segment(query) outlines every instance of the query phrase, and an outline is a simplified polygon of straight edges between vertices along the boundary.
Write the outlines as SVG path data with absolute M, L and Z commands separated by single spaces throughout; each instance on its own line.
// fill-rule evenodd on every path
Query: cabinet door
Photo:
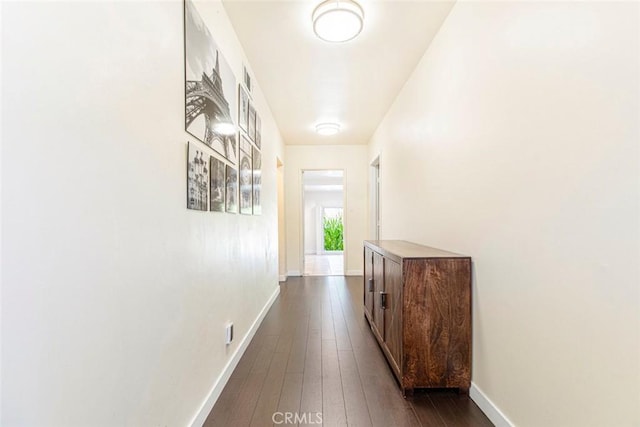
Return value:
M 374 296 L 373 281 L 374 280 L 373 273 L 373 251 L 365 246 L 364 253 L 364 308 L 365 312 L 370 319 L 372 319 L 373 309 L 373 300 Z
M 387 258 L 386 257 L 384 269 L 385 302 L 384 319 L 384 338 L 387 348 L 393 359 L 391 364 L 398 373 L 401 365 L 403 332 L 402 327 L 402 310 L 403 306 L 402 297 L 403 293 L 402 284 L 402 270 L 400 264 Z
M 376 252 L 373 252 L 373 271 L 374 287 L 373 310 L 373 314 L 374 326 L 379 337 L 384 341 L 384 310 L 381 303 L 382 295 L 384 291 L 384 264 L 385 260 L 383 256 Z

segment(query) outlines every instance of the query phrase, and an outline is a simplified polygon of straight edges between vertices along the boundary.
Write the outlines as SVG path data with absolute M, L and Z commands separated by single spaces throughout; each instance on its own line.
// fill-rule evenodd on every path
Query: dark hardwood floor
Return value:
M 463 426 L 483 427 L 493 425 L 468 396 L 460 396 L 454 391 L 417 391 L 412 400 L 404 399 L 391 371 L 364 318 L 362 305 L 363 285 L 362 277 L 333 276 L 292 278 L 281 284 L 281 293 L 270 310 L 235 370 L 205 423 L 206 427 L 220 426 L 229 427 L 286 425 L 363 426 L 415 426 L 440 427 Z

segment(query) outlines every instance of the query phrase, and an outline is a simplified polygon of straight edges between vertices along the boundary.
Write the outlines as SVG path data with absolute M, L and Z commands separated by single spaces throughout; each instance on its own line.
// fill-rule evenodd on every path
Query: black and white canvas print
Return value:
M 240 85 L 238 85 L 239 91 L 238 121 L 240 128 L 246 132 L 248 132 L 248 127 L 249 105 L 249 97 L 245 89 Z
M 255 142 L 255 133 L 256 129 L 255 127 L 256 111 L 254 108 L 253 104 L 249 104 L 248 126 L 248 130 L 247 132 L 250 139 Z
M 253 147 L 253 159 L 252 163 L 253 181 L 253 215 L 261 215 L 262 211 L 261 204 L 261 155 L 260 151 Z
M 226 169 L 226 211 L 230 213 L 237 213 L 238 211 L 237 199 L 238 191 L 238 174 L 237 169 L 227 164 Z
M 252 151 L 252 146 L 249 140 L 246 136 L 241 134 L 240 137 L 240 151 L 244 151 L 250 155 Z
M 225 178 L 226 164 L 216 157 L 210 156 L 210 211 L 221 212 L 225 212 L 225 189 L 226 185 Z
M 245 137 L 241 135 L 241 141 L 239 165 L 240 197 L 240 213 L 251 215 L 252 213 L 252 170 L 251 159 L 252 147 Z
M 252 87 L 251 78 L 245 65 L 243 65 L 243 82 L 248 91 L 250 92 L 252 91 Z
M 186 79 L 185 88 L 186 102 L 185 121 L 186 131 L 218 152 L 233 164 L 237 164 L 237 147 L 235 114 L 236 110 L 236 80 L 231 68 L 226 61 L 193 3 L 189 0 L 185 0 L 185 73 Z
M 261 121 L 259 116 L 256 111 L 255 126 L 255 139 L 254 141 L 256 146 L 260 149 L 261 149 Z
M 188 145 L 187 156 L 187 208 L 189 209 L 206 211 L 208 208 L 208 192 L 209 176 L 208 157 L 201 148 L 190 142 Z

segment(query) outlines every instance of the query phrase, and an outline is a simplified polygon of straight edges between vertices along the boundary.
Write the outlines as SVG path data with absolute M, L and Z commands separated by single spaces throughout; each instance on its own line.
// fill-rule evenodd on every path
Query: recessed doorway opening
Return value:
M 303 272 L 304 276 L 322 275 L 344 275 L 344 172 L 340 170 L 304 170 L 302 174 L 303 188 L 303 245 L 304 251 Z

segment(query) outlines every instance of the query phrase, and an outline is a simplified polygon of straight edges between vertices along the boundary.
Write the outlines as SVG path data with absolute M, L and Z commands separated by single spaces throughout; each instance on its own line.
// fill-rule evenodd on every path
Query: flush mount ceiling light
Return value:
M 313 12 L 312 17 L 314 32 L 319 38 L 328 42 L 345 42 L 353 39 L 360 33 L 363 27 L 364 12 L 361 6 L 355 0 L 326 0 L 318 5 Z
M 326 136 L 333 135 L 337 134 L 340 130 L 340 125 L 337 123 L 321 123 L 316 125 L 316 131 L 318 134 Z

